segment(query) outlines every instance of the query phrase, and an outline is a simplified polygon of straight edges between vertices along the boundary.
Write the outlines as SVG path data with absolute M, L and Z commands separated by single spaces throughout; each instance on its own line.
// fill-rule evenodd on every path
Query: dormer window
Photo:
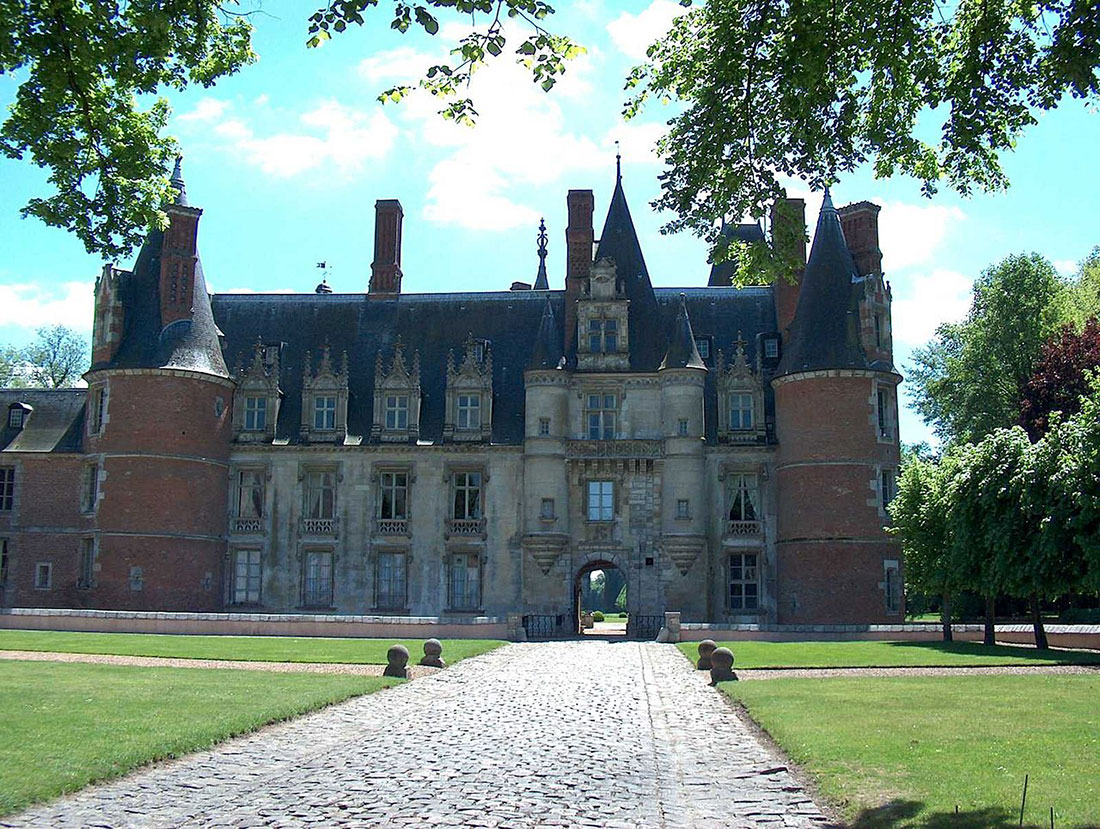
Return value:
M 314 416 L 313 429 L 320 431 L 331 431 L 335 429 L 336 411 L 336 397 L 327 395 L 319 395 L 314 397 Z
M 775 337 L 766 337 L 763 341 L 764 355 L 765 359 L 777 359 L 779 356 L 779 340 Z
M 594 353 L 616 353 L 618 349 L 618 319 L 599 318 L 589 320 L 589 352 Z
M 267 398 L 259 396 L 248 396 L 245 400 L 245 408 L 244 429 L 247 431 L 262 431 L 266 429 L 267 423 Z
M 484 362 L 486 351 L 486 342 L 482 340 L 474 340 L 471 344 L 471 352 L 475 361 L 479 362 Z
M 729 395 L 729 427 L 731 431 L 747 431 L 754 429 L 754 395 L 750 392 L 734 392 Z
M 280 344 L 265 344 L 262 348 L 262 360 L 264 367 L 269 370 L 275 367 L 278 362 L 280 353 Z
M 375 367 L 375 387 L 373 401 L 373 420 L 370 439 L 374 442 L 384 441 L 403 442 L 418 440 L 421 406 L 420 369 L 419 352 L 413 352 L 410 363 L 406 361 L 403 344 L 399 338 L 395 343 L 393 355 L 388 367 L 381 351 L 377 355 Z
M 711 343 L 709 337 L 695 337 L 695 344 L 701 358 L 705 360 L 710 359 L 711 353 Z
M 22 429 L 24 424 L 25 414 L 24 410 L 18 407 L 14 407 L 9 410 L 9 420 L 8 427 L 14 429 Z
M 409 400 L 408 395 L 387 395 L 385 399 L 385 429 L 390 430 L 406 430 L 408 426 Z
M 479 429 L 481 425 L 481 394 L 458 394 L 457 421 L 456 428 L 461 429 Z

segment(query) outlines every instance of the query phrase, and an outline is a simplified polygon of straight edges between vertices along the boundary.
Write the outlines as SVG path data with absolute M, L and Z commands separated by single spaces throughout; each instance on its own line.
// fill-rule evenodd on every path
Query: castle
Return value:
M 826 194 L 807 260 L 804 201 L 790 200 L 773 217 L 773 236 L 786 227 L 799 276 L 767 287 L 731 288 L 731 264 L 714 265 L 707 287 L 653 288 L 619 174 L 598 242 L 592 190 L 569 191 L 565 289 L 548 282 L 544 228 L 536 281 L 495 292 L 412 294 L 402 292 L 402 207 L 396 200 L 377 201 L 373 261 L 367 294 L 247 295 L 208 295 L 196 241 L 201 209 L 190 206 L 178 165 L 168 228 L 150 233 L 131 272 L 106 265 L 96 284 L 92 361 L 85 390 L 2 390 L 5 419 L 0 437 L 0 606 L 147 610 L 311 612 L 461 618 L 521 614 L 531 637 L 575 633 L 581 579 L 595 569 L 618 568 L 628 585 L 627 605 L 634 633 L 647 636 L 665 610 L 678 610 L 685 621 L 778 624 L 875 623 L 902 619 L 901 549 L 883 529 L 898 467 L 897 383 L 891 348 L 890 290 L 882 275 L 877 206 L 864 201 L 836 210 Z M 729 226 L 723 231 L 752 244 L 767 244 L 758 224 Z

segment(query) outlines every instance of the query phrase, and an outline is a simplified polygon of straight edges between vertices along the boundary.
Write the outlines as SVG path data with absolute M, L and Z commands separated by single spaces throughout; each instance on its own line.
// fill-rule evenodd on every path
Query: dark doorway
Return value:
M 574 616 L 575 633 L 585 635 L 625 636 L 627 621 L 627 580 L 624 572 L 610 561 L 600 560 L 587 563 L 577 574 L 574 585 Z M 591 621 L 588 616 L 595 616 Z

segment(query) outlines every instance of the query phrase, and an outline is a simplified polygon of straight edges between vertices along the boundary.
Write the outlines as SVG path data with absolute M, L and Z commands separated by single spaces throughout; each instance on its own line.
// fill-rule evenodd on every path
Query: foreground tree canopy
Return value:
M 61 388 L 75 386 L 89 362 L 89 343 L 76 332 L 62 325 L 38 328 L 34 341 L 19 349 L 8 346 L 0 347 L 0 388 Z
M 968 0 L 942 5 L 926 0 L 761 2 L 757 0 L 680 0 L 689 10 L 649 52 L 649 62 L 632 72 L 627 115 L 634 115 L 649 98 L 680 101 L 686 106 L 660 147 L 667 167 L 658 204 L 676 213 L 666 230 L 688 229 L 715 242 L 715 221 L 725 216 L 760 215 L 781 191 L 779 174 L 821 186 L 869 160 L 882 177 L 901 172 L 916 176 L 930 195 L 942 184 L 962 191 L 1003 188 L 1007 183 L 999 160 L 1041 110 L 1053 108 L 1066 96 L 1096 98 L 1100 89 L 1100 10 L 1094 0 L 1046 0 L 1023 4 Z M 0 150 L 48 169 L 53 194 L 31 200 L 22 212 L 77 234 L 90 252 L 115 259 L 128 253 L 152 224 L 161 226 L 174 142 L 164 134 L 170 107 L 156 94 L 194 84 L 208 86 L 252 62 L 251 25 L 237 7 L 214 0 L 180 3 L 154 0 L 6 0 L 0 3 L 0 72 L 20 78 L 15 104 L 0 130 Z M 451 61 L 427 67 L 419 85 L 440 98 L 444 117 L 471 122 L 477 113 L 464 88 L 472 71 L 506 54 L 521 62 L 547 91 L 580 48 L 568 37 L 544 27 L 554 8 L 537 0 L 334 0 L 314 12 L 303 8 L 304 42 L 313 47 L 352 26 L 377 23 L 401 33 L 417 30 L 436 36 L 442 18 L 470 23 L 470 32 L 452 45 Z M 386 100 L 401 100 L 409 85 L 384 91 Z M 926 130 L 917 122 L 923 114 L 943 125 Z M 508 19 L 524 24 L 506 31 Z

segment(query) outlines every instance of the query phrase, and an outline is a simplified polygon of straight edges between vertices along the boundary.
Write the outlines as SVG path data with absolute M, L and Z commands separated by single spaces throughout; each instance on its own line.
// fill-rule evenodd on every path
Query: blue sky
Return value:
M 620 118 L 623 78 L 679 8 L 675 0 L 641 2 L 583 1 L 563 4 L 551 27 L 570 34 L 589 48 L 548 96 L 507 62 L 477 74 L 472 92 L 482 117 L 474 130 L 439 120 L 433 101 L 415 96 L 400 105 L 379 105 L 374 97 L 395 82 L 414 78 L 441 52 L 440 38 L 391 34 L 381 12 L 368 19 L 368 29 L 349 31 L 317 51 L 304 48 L 309 3 L 280 17 L 265 12 L 254 17 L 259 62 L 213 88 L 174 95 L 171 129 L 184 146 L 189 201 L 205 210 L 198 235 L 205 271 L 213 291 L 311 291 L 319 280 L 318 261 L 329 262 L 328 281 L 338 292 L 362 292 L 368 283 L 373 240 L 373 203 L 378 198 L 400 198 L 405 210 L 403 288 L 410 292 L 505 289 L 515 280 L 534 281 L 536 224 L 545 215 L 551 240 L 548 264 L 553 288 L 564 282 L 565 193 L 570 187 L 595 190 L 597 232 L 613 187 L 615 139 L 622 141 L 624 182 L 653 281 L 659 286 L 705 285 L 708 272 L 704 245 L 690 236 L 659 236 L 662 220 L 647 205 L 657 195 L 660 166 L 651 148 L 670 112 L 657 105 L 627 125 Z M 893 286 L 896 358 L 903 371 L 912 348 L 928 340 L 938 323 L 963 316 L 968 306 L 970 284 L 981 269 L 1011 253 L 1037 250 L 1068 274 L 1099 240 L 1100 115 L 1070 100 L 1025 135 L 1014 154 L 1003 159 L 1013 185 L 1008 192 L 964 199 L 945 192 L 929 202 L 913 180 L 875 181 L 869 170 L 860 170 L 834 188 L 837 204 L 866 199 L 879 203 L 885 271 Z M 18 217 L 27 199 L 46 192 L 44 174 L 27 164 L 0 158 L 0 343 L 23 344 L 38 326 L 60 322 L 90 334 L 93 280 L 102 265 L 67 234 Z M 909 410 L 902 412 L 903 440 L 927 439 L 928 431 Z M 793 187 L 792 194 L 806 196 L 811 229 L 821 197 Z M 0 78 L 0 104 L 10 103 L 16 84 Z M 454 23 L 441 31 L 444 38 L 462 29 Z

